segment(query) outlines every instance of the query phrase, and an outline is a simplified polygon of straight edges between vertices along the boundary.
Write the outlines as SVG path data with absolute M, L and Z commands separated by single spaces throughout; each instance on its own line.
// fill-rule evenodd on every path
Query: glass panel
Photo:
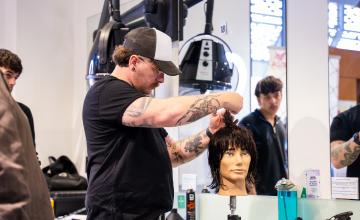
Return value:
M 286 61 L 285 16 L 285 0 L 270 1 L 264 0 L 251 0 L 250 15 L 251 21 L 250 25 L 251 39 L 251 85 L 250 89 L 251 97 L 251 112 L 258 111 L 262 116 L 255 116 L 252 112 L 248 117 L 260 117 L 266 121 L 258 124 L 253 123 L 249 123 L 249 127 L 253 132 L 258 151 L 257 181 L 261 178 L 263 182 L 258 183 L 257 195 L 274 195 L 271 189 L 275 186 L 270 186 L 274 180 L 274 184 L 282 177 L 286 177 L 288 168 L 287 161 L 287 153 L 286 110 Z M 282 93 L 282 100 L 278 101 L 274 98 L 270 101 L 264 98 L 264 94 L 261 94 L 259 98 L 254 95 L 257 83 L 264 78 L 271 75 L 281 80 L 283 84 Z M 276 137 L 277 142 L 268 139 L 264 140 L 265 136 Z M 280 122 L 272 122 L 276 115 L 280 118 Z M 264 129 L 268 124 L 273 128 L 271 131 Z M 262 130 L 258 135 L 254 128 Z M 275 111 L 271 111 L 268 107 L 270 104 Z M 264 173 L 273 173 L 270 178 Z M 262 150 L 264 147 L 268 150 L 266 153 Z M 284 137 L 280 134 L 285 131 Z M 242 121 L 244 124 L 248 121 Z M 271 134 L 272 130 L 276 132 Z M 265 184 L 266 187 L 260 186 Z

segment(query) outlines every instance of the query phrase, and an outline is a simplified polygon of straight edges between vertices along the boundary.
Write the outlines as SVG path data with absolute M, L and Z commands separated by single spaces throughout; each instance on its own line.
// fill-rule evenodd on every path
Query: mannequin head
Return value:
M 254 186 L 254 179 L 256 163 L 256 153 L 255 144 L 251 134 L 246 128 L 237 126 L 229 112 L 226 112 L 224 116 L 225 123 L 225 127 L 217 131 L 210 140 L 208 151 L 208 160 L 211 170 L 213 180 L 210 186 L 212 188 L 219 194 L 246 195 L 249 193 L 251 186 Z

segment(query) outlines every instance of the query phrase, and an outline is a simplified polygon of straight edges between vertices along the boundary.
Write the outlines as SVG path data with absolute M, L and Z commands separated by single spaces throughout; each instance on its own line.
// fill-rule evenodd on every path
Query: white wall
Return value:
M 12 50 L 19 55 L 22 60 L 24 69 L 13 92 L 15 99 L 24 103 L 30 107 L 33 113 L 35 124 L 37 149 L 41 160 L 45 162 L 48 155 L 57 155 L 62 154 L 64 149 L 68 149 L 72 143 L 72 132 L 69 128 L 72 118 L 72 113 L 71 104 L 73 91 L 72 82 L 72 71 L 73 67 L 72 52 L 73 43 L 72 36 L 72 13 L 71 0 L 57 1 L 33 0 L 31 1 L 19 0 L 10 2 L 12 7 L 6 6 L 10 1 L 1 2 L 7 8 L 5 16 L 10 15 L 10 17 L 5 19 L 5 38 L 1 46 Z
M 289 167 L 290 179 L 294 180 L 297 184 L 304 184 L 304 171 L 307 169 L 316 169 L 320 170 L 320 194 L 322 198 L 331 198 L 330 185 L 330 160 L 329 137 L 329 106 L 328 83 L 328 46 L 327 42 L 328 36 L 327 22 L 328 22 L 327 8 L 328 0 L 304 0 L 300 1 L 296 0 L 287 0 L 287 83 L 288 105 Z
M 6 46 L 9 50 L 15 50 L 16 48 L 16 33 L 17 25 L 16 27 L 17 20 L 17 16 L 16 9 L 17 5 L 17 1 L 13 0 L 1 0 L 0 5 L 0 37 L 0 48 L 2 48 Z
M 23 73 L 19 79 L 13 93 L 14 97 L 31 108 L 34 118 L 37 148 L 41 160 L 45 166 L 49 155 L 59 156 L 65 154 L 72 158 L 79 166 L 84 163 L 85 149 L 81 119 L 81 112 L 83 99 L 86 92 L 86 83 L 85 79 L 86 69 L 86 62 L 88 54 L 87 47 L 87 36 L 86 23 L 89 16 L 101 12 L 102 6 L 102 1 L 94 0 L 64 0 L 60 1 L 50 0 L 1 0 L 0 5 L 0 21 L 1 27 L 0 47 L 9 49 L 18 54 L 22 60 L 24 68 Z

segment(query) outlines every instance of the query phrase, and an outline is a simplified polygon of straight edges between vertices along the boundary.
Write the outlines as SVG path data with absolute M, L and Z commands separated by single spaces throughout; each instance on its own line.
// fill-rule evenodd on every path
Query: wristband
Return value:
M 353 141 L 358 145 L 360 145 L 359 133 L 357 131 L 353 136 Z
M 214 137 L 213 136 L 213 135 L 209 129 L 208 127 L 206 130 L 206 135 L 210 138 Z

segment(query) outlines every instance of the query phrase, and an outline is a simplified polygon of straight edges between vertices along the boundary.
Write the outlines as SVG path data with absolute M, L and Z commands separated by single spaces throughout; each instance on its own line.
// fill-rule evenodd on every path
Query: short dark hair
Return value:
M 208 162 L 211 170 L 211 174 L 213 179 L 209 187 L 215 190 L 216 194 L 219 190 L 221 185 L 220 167 L 220 163 L 225 153 L 229 148 L 231 146 L 245 150 L 250 154 L 251 159 L 246 180 L 246 188 L 249 193 L 249 188 L 255 184 L 255 173 L 257 160 L 257 156 L 255 144 L 254 140 L 250 131 L 246 128 L 241 126 L 237 126 L 235 121 L 233 123 L 233 118 L 227 110 L 224 115 L 224 119 L 226 126 L 218 130 L 210 139 L 208 150 Z
M 119 45 L 114 50 L 112 57 L 113 62 L 117 65 L 121 66 L 122 67 L 128 67 L 129 60 L 132 55 L 136 55 L 137 54 L 133 51 L 124 47 L 125 46 Z
M 281 80 L 280 79 L 273 76 L 267 76 L 258 82 L 255 89 L 255 93 L 256 97 L 259 97 L 261 93 L 262 94 L 267 95 L 268 93 L 272 93 L 280 91 L 282 91 L 283 84 Z
M 17 55 L 6 49 L 0 49 L 0 67 L 1 67 L 7 68 L 18 74 L 21 74 L 23 68 L 22 65 L 21 60 Z

